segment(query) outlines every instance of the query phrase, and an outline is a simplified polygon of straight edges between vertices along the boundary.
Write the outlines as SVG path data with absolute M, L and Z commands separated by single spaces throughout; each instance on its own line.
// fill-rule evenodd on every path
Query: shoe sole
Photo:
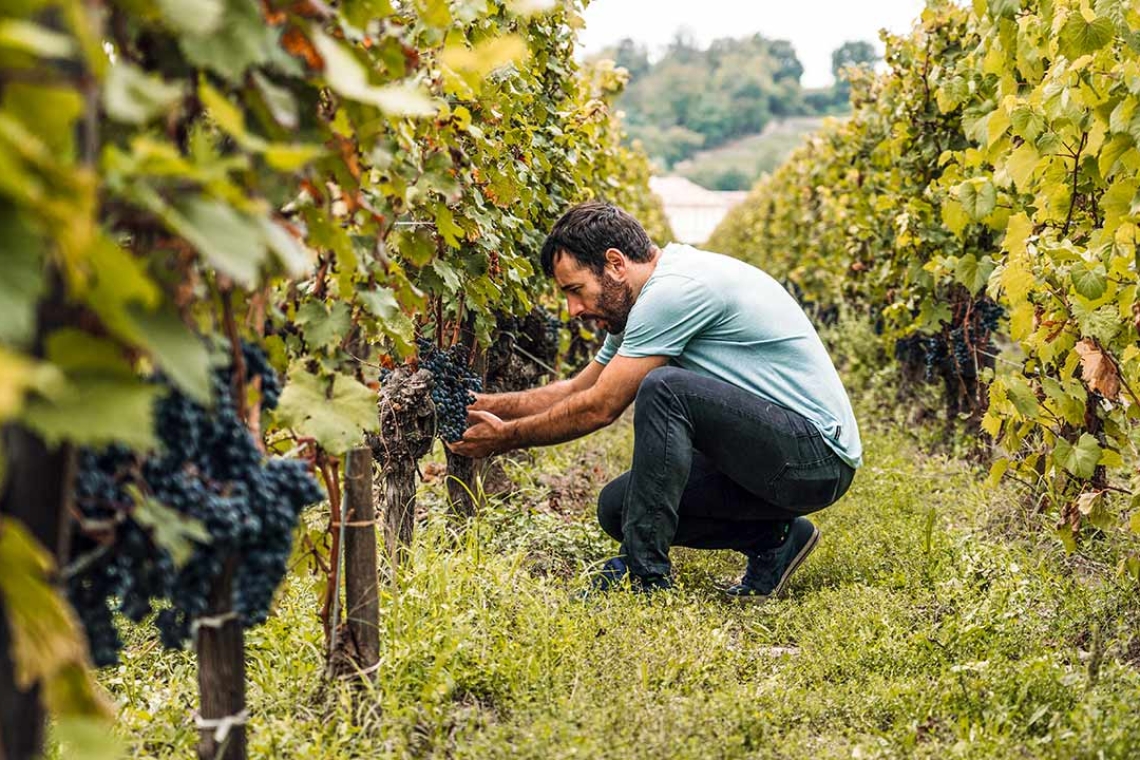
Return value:
M 727 594 L 731 598 L 744 602 L 759 603 L 778 596 L 782 591 L 791 576 L 818 544 L 821 532 L 818 526 L 813 526 L 814 530 L 809 539 L 789 564 L 774 590 L 766 595 L 755 594 L 741 595 Z

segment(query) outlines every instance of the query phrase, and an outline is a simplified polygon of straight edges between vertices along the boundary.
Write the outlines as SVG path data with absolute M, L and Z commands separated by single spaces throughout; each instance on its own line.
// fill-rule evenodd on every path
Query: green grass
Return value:
M 824 539 L 781 599 L 759 606 L 738 606 L 716 592 L 740 575 L 744 558 L 733 553 L 677 551 L 678 589 L 648 598 L 622 593 L 587 602 L 575 599 L 591 568 L 615 549 L 593 520 L 592 496 L 603 481 L 622 470 L 632 441 L 627 422 L 592 437 L 522 459 L 510 468 L 519 486 L 514 496 L 493 504 L 458 539 L 443 510 L 438 482 L 423 489 L 431 508 L 419 529 L 413 560 L 382 592 L 382 661 L 374 683 L 361 690 L 323 680 L 317 578 L 296 574 L 284 588 L 276 616 L 247 635 L 251 756 L 269 758 L 736 758 L 992 758 L 1129 758 L 1140 754 L 1140 640 L 1134 583 L 1113 572 L 1114 548 L 1106 541 L 1092 543 L 1085 557 L 1066 556 L 1007 491 L 984 491 L 979 473 L 963 463 L 922 453 L 905 428 L 870 429 L 864 434 L 868 460 L 845 499 L 818 515 Z M 120 706 L 117 729 L 137 756 L 184 758 L 194 753 L 195 668 L 190 654 L 163 652 L 149 630 L 131 629 L 123 664 L 99 675 Z

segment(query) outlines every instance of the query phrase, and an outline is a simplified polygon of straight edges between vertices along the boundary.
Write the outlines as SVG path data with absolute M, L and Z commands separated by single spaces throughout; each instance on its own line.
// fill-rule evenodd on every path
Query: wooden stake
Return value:
M 212 589 L 208 617 L 198 622 L 196 638 L 200 698 L 198 760 L 246 760 L 245 670 L 243 633 L 240 621 L 232 612 L 232 585 L 235 563 L 232 559 Z
M 373 667 L 379 662 L 379 615 L 376 510 L 373 494 L 372 465 L 372 453 L 369 448 L 361 447 L 348 452 L 345 469 L 345 488 L 342 519 L 346 520 L 345 559 L 345 609 L 349 634 L 355 646 L 357 664 L 363 671 Z

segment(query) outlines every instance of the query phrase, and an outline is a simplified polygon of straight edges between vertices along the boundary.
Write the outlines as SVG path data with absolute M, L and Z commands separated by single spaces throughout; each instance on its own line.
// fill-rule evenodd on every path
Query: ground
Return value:
M 679 589 L 646 598 L 621 592 L 587 602 L 577 598 L 588 573 L 617 548 L 598 529 L 592 513 L 595 490 L 628 461 L 632 433 L 627 420 L 591 438 L 522 458 L 509 467 L 519 489 L 457 535 L 445 517 L 439 481 L 427 483 L 421 493 L 428 508 L 411 564 L 382 589 L 382 662 L 366 690 L 324 683 L 315 576 L 294 574 L 270 623 L 248 633 L 250 757 L 263 758 L 606 758 L 1135 757 L 1140 751 L 1140 654 L 1135 585 L 1116 572 L 1110 543 L 1093 540 L 1082 555 L 1067 555 L 1009 490 L 985 490 L 975 467 L 930 454 L 902 427 L 865 425 L 866 462 L 847 497 L 818 516 L 823 541 L 778 600 L 744 607 L 718 594 L 742 572 L 743 557 L 730 552 L 676 552 Z M 162 651 L 151 630 L 135 628 L 121 665 L 99 674 L 121 708 L 116 729 L 137 756 L 183 758 L 194 753 L 195 664 L 187 653 Z

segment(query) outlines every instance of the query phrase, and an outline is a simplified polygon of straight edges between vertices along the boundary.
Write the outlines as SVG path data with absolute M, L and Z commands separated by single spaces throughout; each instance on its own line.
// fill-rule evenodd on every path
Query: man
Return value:
M 470 409 L 468 431 L 452 448 L 457 453 L 478 457 L 522 447 L 554 444 L 581 437 L 613 422 L 635 399 L 633 460 L 630 470 L 606 486 L 599 497 L 598 514 L 602 527 L 622 545 L 621 555 L 607 562 L 595 585 L 605 590 L 627 577 L 635 589 L 648 590 L 670 586 L 669 546 L 737 550 L 748 556 L 746 575 L 727 593 L 761 600 L 776 593 L 817 543 L 820 531 L 802 515 L 830 506 L 846 492 L 861 461 L 861 442 L 849 399 L 818 335 L 795 300 L 769 275 L 736 259 L 675 244 L 658 250 L 635 219 L 612 205 L 592 201 L 573 208 L 558 221 L 543 246 L 542 266 L 566 295 L 571 316 L 592 319 L 609 334 L 597 358 L 574 378 L 519 393 L 480 395 Z

